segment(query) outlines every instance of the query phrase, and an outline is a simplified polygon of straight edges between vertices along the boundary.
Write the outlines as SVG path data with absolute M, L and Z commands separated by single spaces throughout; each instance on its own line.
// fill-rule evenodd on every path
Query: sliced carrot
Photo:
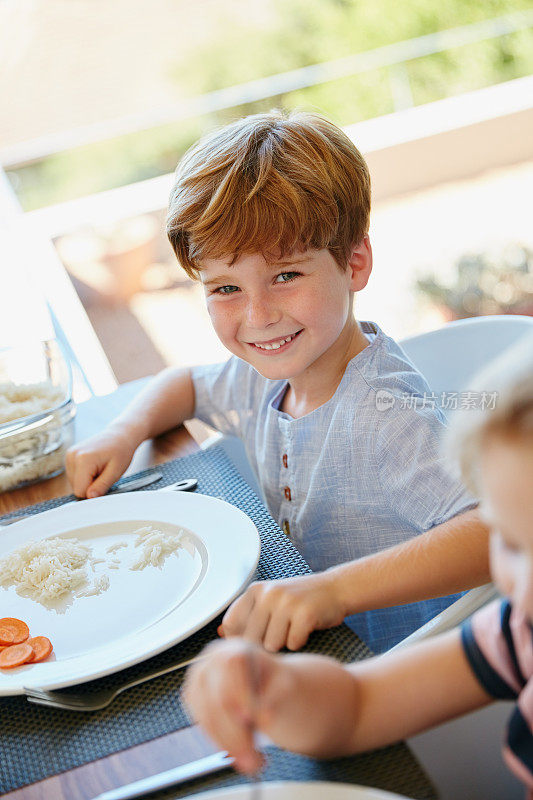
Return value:
M 0 618 L 0 629 L 6 629 L 12 632 L 14 636 L 12 643 L 17 644 L 21 643 L 27 640 L 29 636 L 29 629 L 26 623 L 20 619 L 7 617 L 7 618 Z
M 34 652 L 32 647 L 25 643 L 8 646 L 0 653 L 0 668 L 4 669 L 17 667 L 27 662 L 31 658 L 33 658 Z
M 24 643 L 30 645 L 34 652 L 34 656 L 28 659 L 28 663 L 36 663 L 45 660 L 51 653 L 53 649 L 52 643 L 50 641 L 47 637 L 41 635 L 39 636 L 30 638 Z
M 8 628 L 4 627 L 0 627 L 0 646 L 8 646 L 14 643 L 15 636 L 12 630 Z

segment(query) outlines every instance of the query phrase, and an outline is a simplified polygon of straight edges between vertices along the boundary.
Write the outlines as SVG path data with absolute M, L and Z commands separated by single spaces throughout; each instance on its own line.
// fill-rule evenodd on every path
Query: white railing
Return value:
M 48 135 L 0 149 L 0 163 L 5 169 L 28 164 L 65 150 L 168 124 L 275 97 L 318 84 L 328 82 L 382 68 L 388 68 L 395 109 L 399 110 L 413 104 L 406 63 L 415 59 L 485 40 L 498 38 L 533 26 L 533 10 L 513 13 L 469 25 L 437 32 L 333 60 L 277 74 L 208 93 L 159 108 Z

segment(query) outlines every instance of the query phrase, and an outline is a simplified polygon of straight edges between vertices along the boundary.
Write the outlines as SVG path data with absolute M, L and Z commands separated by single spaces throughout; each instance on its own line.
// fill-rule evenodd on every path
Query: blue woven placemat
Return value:
M 183 670 L 138 686 L 120 695 L 107 709 L 89 714 L 78 714 L 29 704 L 23 697 L 7 697 L 0 700 L 0 793 L 6 792 L 187 726 L 190 722 L 180 700 Z M 243 479 L 220 447 L 213 448 L 156 467 L 164 475 L 157 488 L 187 477 L 196 477 L 199 482 L 197 492 L 219 497 L 245 511 L 255 523 L 261 538 L 261 553 L 257 574 L 258 579 L 280 578 L 312 572 L 287 536 L 280 529 L 259 499 Z M 338 762 L 360 764 L 352 778 L 348 777 L 345 770 L 333 769 L 339 780 L 349 780 L 401 791 L 405 776 L 410 774 L 414 783 L 410 790 L 410 797 L 433 798 L 432 788 L 405 746 L 397 745 L 384 760 L 372 754 Z M 88 691 L 121 684 L 126 680 L 197 654 L 216 637 L 217 619 L 185 641 L 149 660 L 112 675 L 83 685 Z M 370 655 L 368 648 L 343 624 L 337 628 L 313 633 L 306 648 L 307 652 L 325 653 L 343 662 L 359 660 Z M 301 780 L 316 779 L 305 776 L 326 769 L 317 762 L 275 750 L 278 755 L 272 758 L 268 779 L 283 779 L 293 774 L 291 766 L 285 775 L 282 765 L 294 758 L 300 766 Z M 38 504 L 24 511 L 34 513 L 56 507 L 73 498 L 69 496 Z M 381 770 L 368 769 L 364 764 L 378 764 Z M 221 785 L 232 779 L 226 776 L 221 778 Z M 234 782 L 241 779 L 233 775 Z
M 402 745 L 396 745 L 361 755 L 322 761 L 291 753 L 272 746 L 265 748 L 264 752 L 266 765 L 261 777 L 261 781 L 315 781 L 362 785 L 377 788 L 415 800 L 436 800 L 437 795 L 427 777 L 415 761 L 406 747 Z M 150 795 L 150 800 L 169 800 L 197 795 L 207 791 L 251 783 L 249 778 L 230 770 L 222 773 L 195 780 L 183 785 Z M 253 789 L 250 785 L 250 797 Z

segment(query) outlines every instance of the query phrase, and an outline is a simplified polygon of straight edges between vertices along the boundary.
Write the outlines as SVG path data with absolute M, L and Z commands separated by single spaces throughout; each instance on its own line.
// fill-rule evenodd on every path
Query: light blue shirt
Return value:
M 461 485 L 448 474 L 438 446 L 446 423 L 440 409 L 404 402 L 407 396 L 423 397 L 431 392 L 425 380 L 408 359 L 401 347 L 372 323 L 359 323 L 370 344 L 351 360 L 331 400 L 297 420 L 279 410 L 288 382 L 263 378 L 252 366 L 234 357 L 221 364 L 194 368 L 192 372 L 196 396 L 195 416 L 220 431 L 241 438 L 273 518 L 285 529 L 314 572 L 371 554 L 404 541 L 443 522 L 476 504 Z M 346 620 L 375 653 L 384 651 L 432 618 L 459 596 L 448 597 L 353 615 Z

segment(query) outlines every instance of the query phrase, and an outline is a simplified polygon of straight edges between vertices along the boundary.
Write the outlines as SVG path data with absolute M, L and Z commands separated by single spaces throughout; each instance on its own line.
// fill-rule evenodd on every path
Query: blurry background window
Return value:
M 315 109 L 344 127 L 368 158 L 374 181 L 373 239 L 376 271 L 367 290 L 356 300 L 356 315 L 377 320 L 391 335 L 399 337 L 441 324 L 447 319 L 489 313 L 531 313 L 533 235 L 528 214 L 533 166 L 532 107 L 533 13 L 527 0 L 450 0 L 437 4 L 421 0 L 375 0 L 371 3 L 348 0 L 151 0 L 5 0 L 0 3 L 0 161 L 31 229 L 53 241 L 119 382 L 152 373 L 165 365 L 207 362 L 228 357 L 209 327 L 200 288 L 180 271 L 162 232 L 171 175 L 181 154 L 202 132 L 242 115 L 276 107 Z

